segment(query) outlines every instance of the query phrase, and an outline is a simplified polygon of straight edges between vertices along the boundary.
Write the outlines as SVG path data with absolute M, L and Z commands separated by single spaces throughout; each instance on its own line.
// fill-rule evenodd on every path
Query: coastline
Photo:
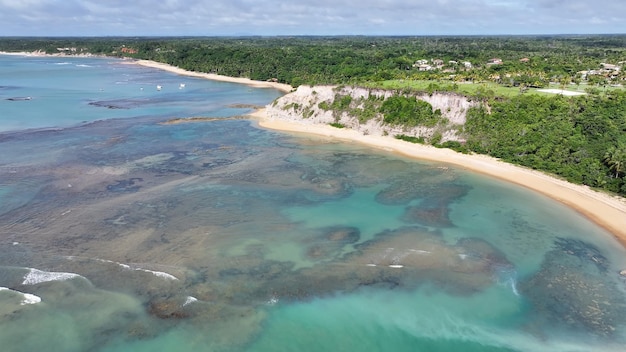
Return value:
M 246 78 L 232 77 L 215 74 L 189 71 L 184 69 L 167 64 L 149 60 L 134 60 L 129 63 L 141 65 L 141 66 L 159 69 L 173 73 L 188 76 L 224 82 L 243 84 L 257 88 L 273 88 L 287 93 L 292 91 L 293 87 L 287 84 L 273 82 L 257 81 Z
M 307 124 L 271 118 L 267 114 L 265 109 L 259 109 L 247 115 L 257 120 L 260 127 L 273 130 L 318 135 L 366 145 L 421 160 L 435 161 L 454 165 L 458 167 L 494 177 L 525 187 L 543 194 L 575 210 L 611 233 L 622 246 L 626 248 L 626 199 L 595 191 L 585 186 L 573 184 L 541 172 L 510 164 L 485 155 L 469 155 L 458 153 L 449 149 L 441 149 L 430 146 L 411 143 L 389 137 L 369 135 L 350 129 L 339 129 L 323 124 Z M 188 71 L 171 65 L 148 60 L 128 60 L 127 64 L 136 64 L 147 67 L 168 71 L 176 74 L 238 84 L 243 84 L 257 88 L 273 88 L 287 93 L 294 90 L 290 85 L 274 82 L 255 81 L 247 78 L 239 78 L 206 73 Z M 48 54 L 37 52 L 0 52 L 0 55 L 31 56 L 66 56 L 87 57 L 96 55 L 78 55 Z
M 272 88 L 287 93 L 291 92 L 294 88 L 290 85 L 276 82 L 258 81 L 247 78 L 225 76 L 216 74 L 189 71 L 184 69 L 167 64 L 149 60 L 139 60 L 126 58 L 126 59 L 115 58 L 115 59 L 126 60 L 125 63 L 132 64 L 158 69 L 177 74 L 187 76 L 207 79 L 217 81 L 232 83 L 242 84 L 257 88 Z M 20 56 L 31 57 L 42 57 L 46 56 L 55 57 L 102 57 L 97 55 L 87 54 L 68 55 L 60 53 L 58 54 L 49 54 L 42 52 L 8 52 L 0 51 L 0 55 Z
M 108 57 L 103 55 L 97 55 L 89 53 L 84 53 L 69 55 L 62 53 L 49 54 L 42 51 L 24 52 L 12 52 L 0 51 L 0 55 L 12 56 L 35 57 L 72 57 L 83 58 L 104 57 Z
M 510 164 L 489 156 L 461 154 L 449 149 L 441 149 L 430 146 L 415 144 L 389 137 L 368 135 L 349 129 L 342 129 L 320 124 L 305 124 L 268 117 L 266 109 L 260 109 L 248 115 L 258 121 L 258 125 L 263 128 L 280 131 L 310 134 L 334 138 L 345 141 L 354 142 L 396 153 L 416 159 L 434 161 L 451 164 L 464 169 L 498 178 L 538 192 L 551 198 L 575 210 L 611 233 L 622 246 L 626 248 L 626 200 L 621 198 L 592 190 L 586 186 L 573 184 L 541 172 Z

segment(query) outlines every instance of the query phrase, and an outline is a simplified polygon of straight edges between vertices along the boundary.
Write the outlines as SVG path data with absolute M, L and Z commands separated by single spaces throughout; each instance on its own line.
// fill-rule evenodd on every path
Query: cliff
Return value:
M 380 108 L 384 100 L 395 95 L 408 95 L 394 91 L 356 87 L 334 86 L 300 86 L 297 90 L 279 98 L 267 107 L 267 114 L 269 118 L 279 119 L 306 124 L 326 124 L 337 123 L 354 130 L 373 135 L 403 135 L 420 138 L 430 142 L 436 139 L 441 143 L 448 141 L 464 141 L 461 133 L 465 122 L 467 110 L 479 103 L 469 101 L 465 96 L 452 93 L 412 94 L 418 99 L 429 103 L 434 111 L 438 110 L 441 116 L 436 124 L 428 126 L 421 125 L 410 127 L 385 123 Z

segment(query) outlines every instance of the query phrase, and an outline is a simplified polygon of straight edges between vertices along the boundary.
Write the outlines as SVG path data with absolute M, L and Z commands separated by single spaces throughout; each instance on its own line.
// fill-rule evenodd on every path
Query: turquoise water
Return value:
M 281 92 L 183 77 L 110 59 L 25 58 L 0 56 L 0 278 L 0 344 L 12 351 L 623 351 L 626 343 L 626 283 L 617 273 L 626 267 L 626 251 L 608 233 L 565 206 L 517 186 L 441 164 L 416 161 L 370 149 L 316 137 L 297 137 L 257 128 L 252 121 L 229 118 L 270 102 Z M 168 119 L 194 116 L 219 117 L 217 121 L 163 125 Z M 31 100 L 6 99 L 30 96 Z

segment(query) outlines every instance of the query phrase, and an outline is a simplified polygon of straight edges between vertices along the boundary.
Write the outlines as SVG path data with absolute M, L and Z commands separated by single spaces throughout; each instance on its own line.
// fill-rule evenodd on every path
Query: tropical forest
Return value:
M 437 125 L 443 117 L 440 110 L 415 97 L 421 94 L 446 94 L 463 96 L 475 103 L 467 112 L 466 122 L 459 129 L 460 141 L 442 143 L 440 138 L 420 138 L 396 134 L 396 138 L 455 149 L 459 152 L 485 154 L 519 165 L 553 174 L 568 181 L 617 194 L 626 195 L 626 72 L 626 35 L 621 35 L 555 36 L 368 37 L 364 36 L 330 37 L 173 37 L 39 38 L 0 38 L 0 52 L 33 52 L 58 55 L 93 55 L 158 61 L 192 71 L 284 83 L 293 87 L 323 85 L 363 87 L 391 92 L 385 100 L 361 106 L 361 118 L 380 114 L 385 124 L 396 126 Z M 324 109 L 348 110 L 353 102 L 348 97 L 337 94 L 336 101 L 325 104 Z

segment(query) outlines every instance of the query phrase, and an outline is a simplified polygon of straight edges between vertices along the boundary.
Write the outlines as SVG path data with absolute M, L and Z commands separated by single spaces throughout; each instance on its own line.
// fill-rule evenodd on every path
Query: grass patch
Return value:
M 395 135 L 395 138 L 401 140 L 412 143 L 420 144 L 424 144 L 425 143 L 425 139 L 422 137 L 417 137 L 405 135 Z
M 508 97 L 516 96 L 521 94 L 520 87 L 508 87 L 491 82 L 471 83 L 461 83 L 444 80 L 385 80 L 387 81 L 371 82 L 366 84 L 367 87 L 395 90 L 409 89 L 411 90 L 428 92 L 437 86 L 440 88 L 435 91 L 448 92 L 453 92 L 469 96 L 474 96 L 482 90 L 492 91 L 495 96 Z M 540 92 L 534 88 L 530 88 L 523 94 L 531 94 L 548 95 L 551 93 Z

